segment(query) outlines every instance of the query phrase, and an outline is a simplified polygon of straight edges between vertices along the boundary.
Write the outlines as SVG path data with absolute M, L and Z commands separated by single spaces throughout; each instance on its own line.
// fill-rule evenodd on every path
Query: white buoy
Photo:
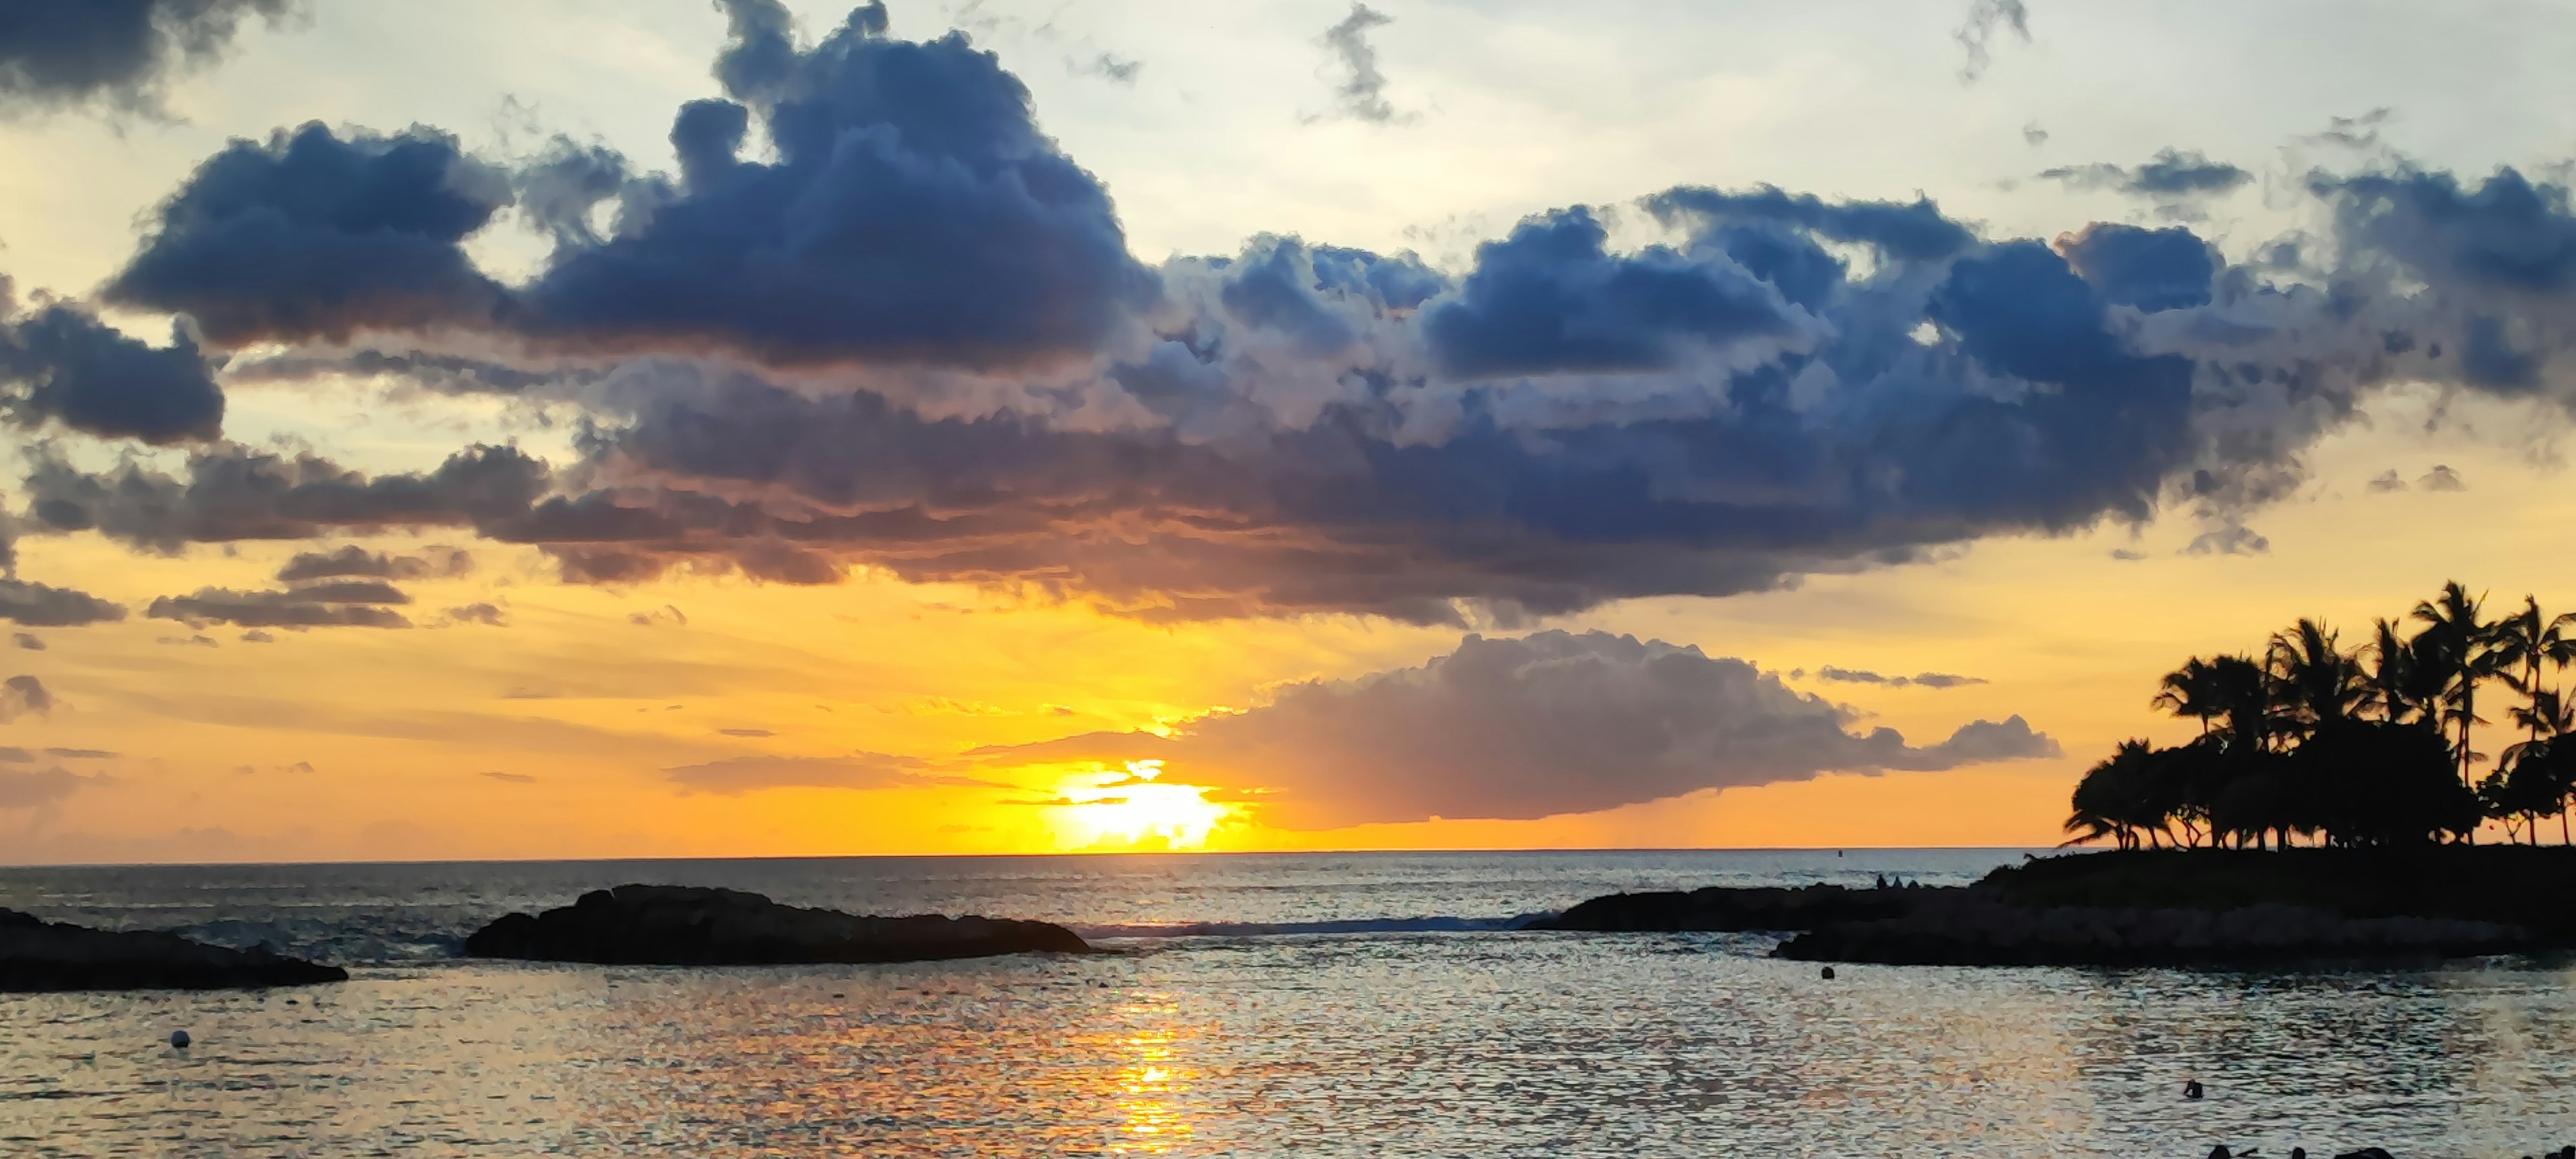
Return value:
M 192 1039 L 188 1032 L 184 1029 L 172 1031 L 169 1037 L 169 1043 L 173 1048 L 184 1049 L 190 1046 Z

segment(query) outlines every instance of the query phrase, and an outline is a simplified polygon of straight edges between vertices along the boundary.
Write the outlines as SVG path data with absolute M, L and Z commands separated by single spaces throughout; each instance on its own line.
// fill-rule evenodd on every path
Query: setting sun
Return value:
M 1162 782 L 1163 761 L 1150 759 L 1126 762 L 1120 770 L 1099 770 L 1070 777 L 1060 788 L 1060 803 L 1051 807 L 1060 846 L 1069 849 L 1120 848 L 1177 850 L 1202 848 L 1213 830 L 1236 814 L 1235 807 L 1205 800 L 1209 787 Z

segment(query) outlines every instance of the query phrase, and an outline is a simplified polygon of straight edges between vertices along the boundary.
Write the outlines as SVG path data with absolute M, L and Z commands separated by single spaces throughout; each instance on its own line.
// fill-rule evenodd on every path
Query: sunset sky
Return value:
M 2505 603 L 2576 607 L 2576 505 L 2561 450 L 2576 392 L 2575 7 L 2327 3 L 1713 2 L 975 0 L 864 8 L 771 0 L 141 0 L 0 20 L 0 469 L 11 564 L 0 597 L 0 863 L 1299 849 L 2054 844 L 2074 777 L 2123 737 L 2190 734 L 2148 707 L 2157 676 L 2191 654 L 2250 649 L 2300 615 L 2363 637 L 2455 577 Z

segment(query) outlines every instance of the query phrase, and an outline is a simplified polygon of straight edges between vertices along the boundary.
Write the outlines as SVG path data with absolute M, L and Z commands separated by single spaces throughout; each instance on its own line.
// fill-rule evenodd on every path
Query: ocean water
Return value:
M 1517 920 L 1611 890 L 1871 879 L 1963 883 L 2020 850 L 1066 857 L 0 870 L 0 905 L 109 927 L 177 929 L 230 944 L 266 943 L 350 966 L 347 984 L 268 992 L 0 997 L 0 1156 L 1211 1156 L 2204 1155 L 2215 1142 L 2274 1156 L 2382 1144 L 2403 1158 L 2525 1154 L 2576 1140 L 2576 975 L 2563 965 L 2504 959 L 2428 970 L 2286 974 L 1848 966 L 1828 983 L 1808 964 L 1771 961 L 1762 935 L 1574 935 L 1515 931 Z M 608 968 L 457 961 L 454 948 L 482 920 L 628 881 L 726 885 L 858 912 L 974 912 L 1065 921 L 1114 953 L 876 967 Z M 2186 1077 L 2207 1084 L 2206 1100 L 2180 1099 Z

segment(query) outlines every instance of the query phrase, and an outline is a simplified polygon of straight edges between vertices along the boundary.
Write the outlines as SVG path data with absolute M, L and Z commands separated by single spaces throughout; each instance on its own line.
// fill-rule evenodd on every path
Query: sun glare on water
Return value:
M 1211 833 L 1234 813 L 1234 807 L 1204 799 L 1209 787 L 1162 782 L 1163 762 L 1156 759 L 1127 762 L 1122 770 L 1081 774 L 1067 780 L 1060 789 L 1061 803 L 1053 808 L 1060 839 L 1065 847 L 1079 849 L 1193 849 L 1203 847 Z

